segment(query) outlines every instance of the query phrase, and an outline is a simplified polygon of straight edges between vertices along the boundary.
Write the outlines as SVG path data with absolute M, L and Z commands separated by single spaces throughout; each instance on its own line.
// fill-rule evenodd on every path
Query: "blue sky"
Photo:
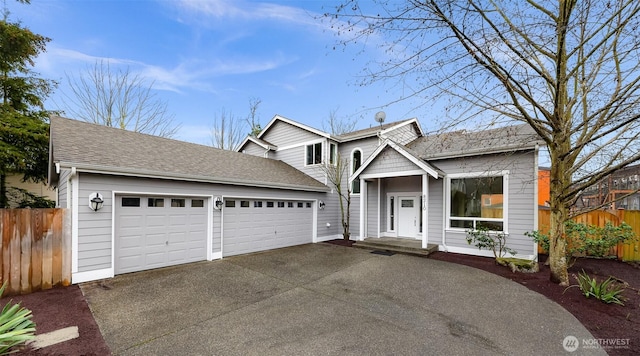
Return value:
M 258 116 L 263 127 L 275 114 L 321 129 L 332 111 L 337 110 L 337 116 L 358 120 L 358 129 L 375 125 L 373 118 L 376 111 L 383 110 L 387 113 L 387 122 L 418 117 L 427 131 L 428 115 L 437 115 L 433 110 L 413 110 L 417 105 L 407 102 L 385 106 L 402 96 L 390 83 L 379 83 L 366 87 L 359 87 L 357 78 L 370 60 L 383 55 L 373 43 L 333 50 L 338 39 L 327 23 L 314 18 L 332 9 L 338 2 L 326 1 L 245 1 L 205 0 L 199 1 L 177 0 L 111 0 L 33 0 L 29 6 L 8 0 L 10 19 L 20 21 L 34 32 L 51 38 L 46 52 L 38 57 L 35 69 L 43 77 L 60 81 L 60 86 L 47 102 L 47 109 L 59 109 L 66 86 L 66 75 L 79 75 L 100 60 L 108 60 L 112 68 L 120 66 L 153 81 L 156 95 L 167 103 L 177 122 L 182 126 L 176 138 L 208 145 L 214 117 L 223 110 L 238 117 L 246 118 L 250 98 L 261 99 Z

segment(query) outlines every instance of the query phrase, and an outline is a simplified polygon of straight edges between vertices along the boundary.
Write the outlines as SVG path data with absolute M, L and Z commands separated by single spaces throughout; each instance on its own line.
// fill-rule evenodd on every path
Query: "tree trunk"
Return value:
M 565 188 L 571 185 L 571 176 L 567 174 L 568 163 L 562 158 L 567 146 L 570 147 L 569 141 L 564 139 L 565 135 L 558 135 L 558 140 L 559 144 L 554 146 L 550 151 L 551 158 L 553 163 L 551 167 L 550 176 L 550 208 L 551 212 L 550 217 L 549 252 L 550 280 L 563 286 L 569 286 L 567 253 L 566 255 L 567 245 L 565 238 L 565 224 L 568 214 L 568 208 L 566 203 L 562 198 Z
M 343 213 L 343 217 L 342 221 L 343 227 L 343 239 L 345 240 L 349 240 L 350 238 L 350 208 L 351 196 L 348 191 L 347 200 L 346 198 L 347 204 L 346 214 Z

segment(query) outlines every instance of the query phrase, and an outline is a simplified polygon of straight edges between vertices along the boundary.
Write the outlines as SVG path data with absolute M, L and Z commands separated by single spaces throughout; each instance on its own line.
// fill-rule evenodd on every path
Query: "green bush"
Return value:
M 578 223 L 572 220 L 568 220 L 565 224 L 565 238 L 567 242 L 567 260 L 570 266 L 574 263 L 576 258 L 582 255 L 596 257 L 603 257 L 607 256 L 611 248 L 621 243 L 633 242 L 637 238 L 634 233 L 631 226 L 623 222 L 618 227 L 609 222 L 603 227 Z M 525 235 L 530 237 L 546 251 L 549 251 L 549 236 L 538 231 L 526 232 Z
M 4 307 L 0 313 L 0 355 L 5 355 L 16 351 L 10 351 L 11 348 L 34 338 L 36 324 L 31 320 L 32 315 L 30 310 L 22 307 L 18 304 L 13 304 L 10 300 Z M 0 298 L 5 291 L 6 282 L 0 288 Z
M 614 303 L 616 304 L 623 305 L 624 297 L 622 296 L 625 286 L 616 282 L 612 277 L 610 277 L 600 283 L 594 278 L 589 277 L 583 269 L 582 272 L 578 274 L 578 286 L 587 299 L 591 296 L 608 304 Z
M 497 232 L 489 231 L 487 227 L 480 227 L 471 230 L 467 230 L 466 240 L 468 244 L 473 244 L 481 250 L 483 249 L 487 249 L 492 251 L 496 259 L 504 257 L 507 252 L 512 255 L 516 255 L 517 252 L 511 249 L 506 246 L 506 233 L 498 231 Z

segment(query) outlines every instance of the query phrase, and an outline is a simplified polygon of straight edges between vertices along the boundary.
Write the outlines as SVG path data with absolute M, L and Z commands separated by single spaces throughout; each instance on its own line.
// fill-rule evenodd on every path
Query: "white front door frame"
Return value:
M 396 197 L 398 202 L 397 205 L 397 225 L 398 237 L 414 239 L 418 237 L 419 225 L 419 219 L 418 221 L 420 211 L 418 206 L 419 204 L 419 196 L 411 195 L 400 195 Z M 406 202 L 406 206 L 404 206 Z

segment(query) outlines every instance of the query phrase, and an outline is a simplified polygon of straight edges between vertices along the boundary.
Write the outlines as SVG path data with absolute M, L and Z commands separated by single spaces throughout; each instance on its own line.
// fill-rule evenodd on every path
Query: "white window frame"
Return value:
M 446 180 L 446 188 L 445 211 L 446 221 L 445 230 L 450 231 L 465 232 L 469 229 L 455 227 L 451 227 L 451 220 L 460 220 L 473 221 L 474 229 L 478 220 L 483 221 L 489 221 L 502 222 L 503 226 L 501 233 L 508 234 L 509 232 L 508 224 L 509 200 L 509 170 L 504 170 L 502 171 L 496 171 L 476 172 L 452 174 L 447 175 Z M 503 218 L 497 218 L 465 217 L 451 217 L 451 179 L 475 178 L 500 177 L 500 175 L 503 179 Z
M 337 163 L 338 156 L 338 152 L 337 148 L 338 148 L 336 143 L 330 142 L 329 145 L 329 149 L 328 156 L 329 154 L 328 160 L 330 164 L 335 166 Z
M 349 164 L 350 178 L 357 169 L 358 168 L 354 169 L 354 155 L 356 151 L 360 151 L 360 167 L 363 163 L 363 152 L 361 148 L 357 147 L 351 151 Z M 360 184 L 359 180 L 355 180 L 351 183 L 350 189 L 351 195 L 355 195 L 356 196 L 360 195 L 360 192 L 356 193 L 353 192 L 353 187 L 356 181 Z M 362 187 L 360 187 L 360 191 L 362 191 Z
M 304 165 L 307 166 L 316 166 L 322 164 L 322 160 L 324 148 L 325 144 L 324 146 L 322 139 L 318 141 L 310 142 L 304 145 Z M 308 163 L 307 161 L 308 151 L 311 146 L 315 151 L 315 146 L 319 144 L 320 144 L 320 162 L 316 163 Z M 313 155 L 315 161 L 315 159 L 316 155 L 314 150 Z

